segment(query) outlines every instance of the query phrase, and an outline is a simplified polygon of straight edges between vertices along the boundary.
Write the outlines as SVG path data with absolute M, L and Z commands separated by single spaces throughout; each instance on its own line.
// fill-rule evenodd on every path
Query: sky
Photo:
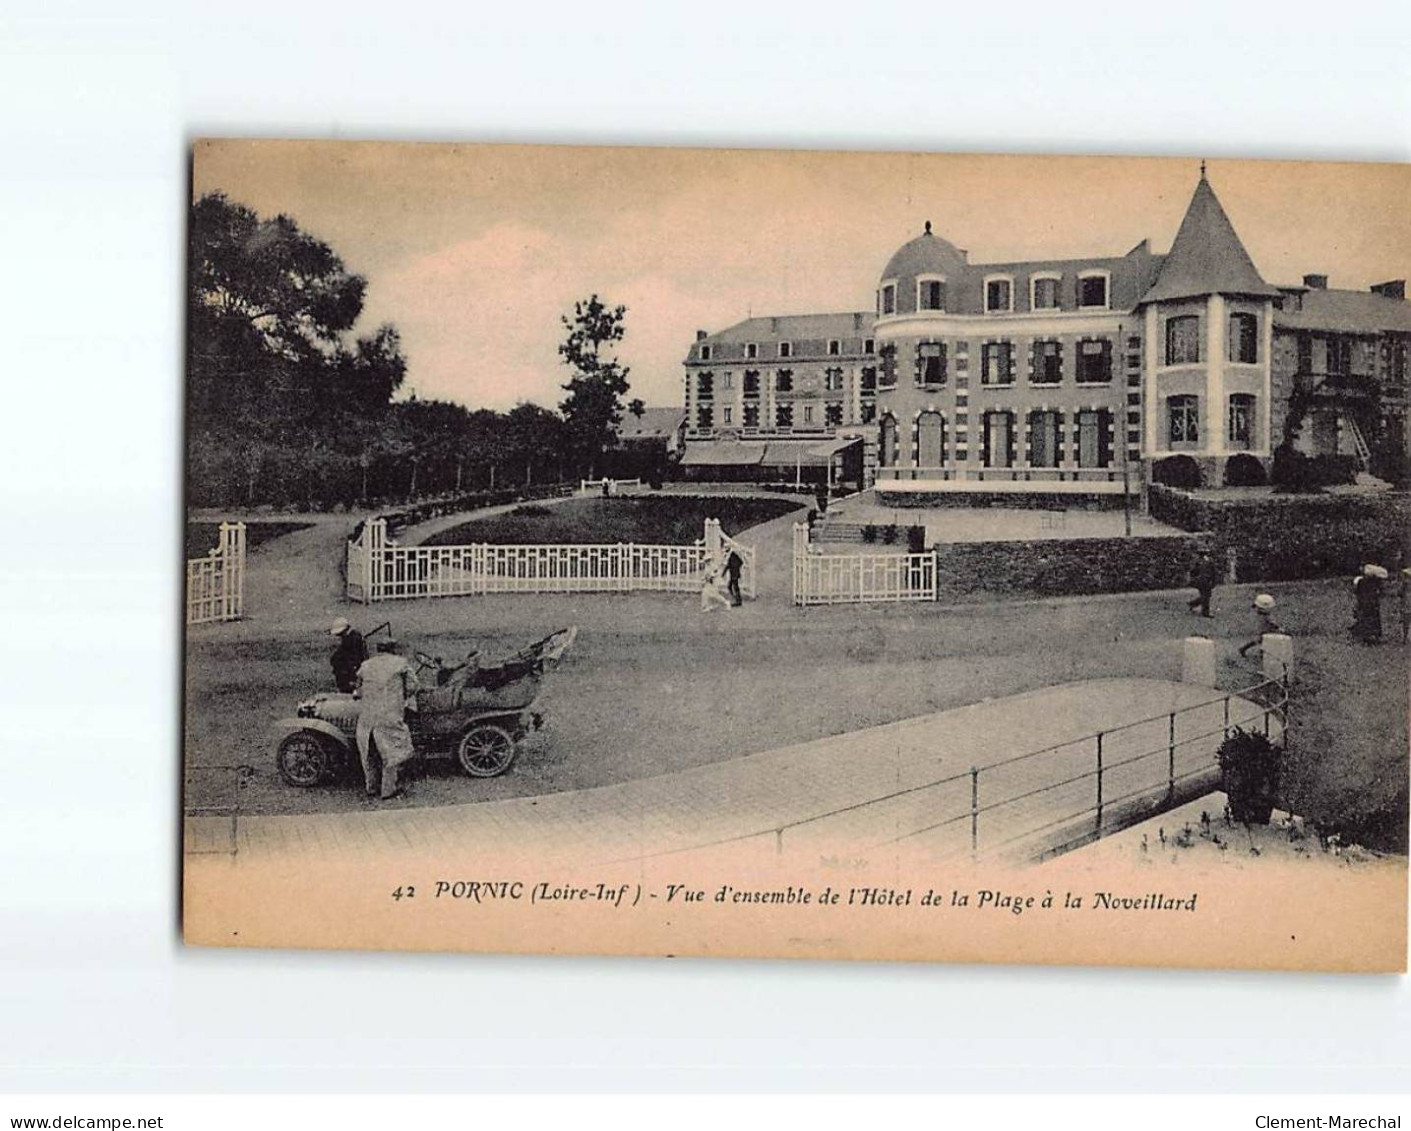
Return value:
M 403 393 L 504 410 L 523 400 L 556 407 L 569 374 L 556 354 L 564 331 L 559 318 L 590 293 L 627 307 L 626 336 L 617 353 L 630 368 L 631 394 L 651 405 L 679 405 L 683 357 L 697 329 L 719 330 L 749 316 L 872 309 L 879 273 L 894 250 L 932 222 L 934 231 L 970 253 L 971 262 L 1120 255 L 1146 237 L 1156 253 L 1167 251 L 1199 177 L 1199 159 L 964 156 L 890 153 L 237 140 L 197 142 L 193 151 L 193 194 L 222 191 L 267 217 L 284 212 L 335 250 L 369 284 L 359 334 L 389 321 L 400 329 L 409 370 Z M 1207 176 L 1263 276 L 1273 284 L 1297 283 L 1306 272 L 1330 275 L 1330 286 L 1356 288 L 1411 274 L 1411 166 L 1211 160 Z

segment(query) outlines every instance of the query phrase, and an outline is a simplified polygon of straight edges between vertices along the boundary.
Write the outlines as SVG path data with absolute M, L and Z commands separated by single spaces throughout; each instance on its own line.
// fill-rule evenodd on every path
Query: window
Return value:
M 843 388 L 844 376 L 844 369 L 835 367 L 825 370 L 825 387 L 827 391 L 841 391 Z
M 1168 318 L 1166 324 L 1165 365 L 1195 364 L 1200 361 L 1199 335 L 1200 327 L 1199 317 L 1194 315 L 1184 315 Z
M 778 356 L 781 358 L 788 358 L 792 357 L 792 343 L 788 341 L 781 341 L 778 345 Z
M 1012 353 L 1011 344 L 1007 342 L 993 342 L 982 345 L 982 366 L 981 379 L 983 385 L 1011 384 L 1013 376 Z
M 776 427 L 781 428 L 788 428 L 792 427 L 793 421 L 793 408 L 792 404 L 781 404 L 776 406 Z
M 1198 398 L 1193 395 L 1179 395 L 1168 398 L 1168 438 L 1171 446 L 1181 445 L 1194 446 L 1199 443 L 1199 409 Z
M 894 466 L 898 463 L 899 447 L 898 427 L 894 418 L 889 414 L 882 419 L 879 430 L 879 466 L 888 467 Z
M 705 361 L 711 360 L 712 354 L 712 347 L 709 345 L 701 345 L 699 350 L 700 360 Z
M 1055 276 L 1042 276 L 1034 278 L 1032 285 L 1032 306 L 1034 310 L 1045 309 L 1056 309 L 1059 305 L 1058 297 L 1059 293 L 1059 278 Z
M 918 279 L 918 289 L 917 310 L 944 311 L 946 307 L 946 288 L 945 281 L 940 279 Z
M 874 350 L 875 343 L 873 338 L 865 338 L 863 344 L 863 353 L 870 355 L 876 351 Z
M 1078 451 L 1078 464 L 1080 468 L 1104 468 L 1110 466 L 1111 454 L 1107 434 L 1110 414 L 1105 410 L 1085 410 L 1077 412 Z
M 732 422 L 733 411 L 731 407 L 727 406 L 722 409 L 722 421 L 724 425 L 730 425 Z
M 697 427 L 701 430 L 710 430 L 713 426 L 713 408 L 709 405 L 700 405 L 697 411 Z
M 839 402 L 830 402 L 825 407 L 825 424 L 832 426 L 837 426 L 842 424 L 843 420 L 843 405 Z
M 751 360 L 757 359 L 758 353 L 758 346 L 753 341 L 745 344 L 745 358 Z
M 743 425 L 747 428 L 757 428 L 759 424 L 760 409 L 758 404 L 746 404 L 743 410 Z
M 1078 307 L 1083 308 L 1106 308 L 1108 304 L 1108 277 L 1105 272 L 1080 275 L 1078 283 Z
M 1007 411 L 993 411 L 983 414 L 982 450 L 982 464 L 988 468 L 1007 468 L 1013 466 L 1014 452 L 1013 414 Z
M 1228 414 L 1228 446 L 1232 448 L 1249 449 L 1253 444 L 1255 397 L 1249 394 L 1234 394 L 1229 397 Z
M 1258 360 L 1258 320 L 1255 315 L 1247 313 L 1234 313 L 1229 318 L 1228 361 L 1246 364 L 1256 364 Z
M 871 402 L 861 404 L 861 423 L 865 424 L 874 422 L 876 418 L 876 405 Z
M 728 372 L 722 373 L 722 388 L 728 390 L 733 388 L 733 378 L 732 373 Z
M 792 370 L 782 369 L 777 371 L 775 386 L 777 392 L 791 392 L 793 389 L 792 379 L 793 375 Z
M 708 372 L 703 372 L 698 375 L 697 384 L 697 395 L 701 398 L 710 398 L 713 394 L 713 375 Z
M 834 339 L 827 342 L 827 354 L 830 356 L 839 356 L 841 351 L 841 341 Z
M 895 285 L 889 284 L 881 288 L 880 314 L 885 315 L 890 315 L 895 313 L 896 304 L 895 300 L 896 296 L 896 290 Z
M 860 391 L 864 394 L 875 393 L 877 386 L 877 371 L 876 367 L 865 367 L 861 370 L 860 379 Z
M 986 281 L 986 312 L 992 313 L 999 312 L 1009 312 L 1012 308 L 1012 285 L 1011 280 L 1007 279 L 994 279 Z
M 1298 373 L 1303 374 L 1310 374 L 1313 370 L 1313 346 L 1312 335 L 1306 331 L 1298 333 L 1297 347 L 1298 363 Z
M 921 343 L 918 347 L 918 381 L 925 387 L 938 387 L 944 384 L 946 379 L 946 351 L 943 343 Z
M 880 356 L 882 360 L 878 383 L 879 388 L 895 388 L 897 380 L 896 348 L 894 344 L 888 344 L 882 348 Z
M 745 396 L 758 396 L 760 391 L 760 375 L 758 370 L 748 370 L 744 372 L 743 381 L 743 391 Z
M 1352 370 L 1352 340 L 1347 337 L 1330 337 L 1327 341 L 1327 374 L 1340 376 L 1349 375 Z
M 814 406 L 810 404 L 803 406 L 803 422 L 806 427 L 814 423 Z
M 1054 468 L 1058 467 L 1059 413 L 1051 410 L 1037 410 L 1029 413 L 1030 439 L 1029 466 L 1037 468 Z
M 1033 382 L 1037 384 L 1053 384 L 1060 383 L 1062 379 L 1062 344 L 1055 340 L 1034 341 L 1033 348 Z
M 1105 339 L 1085 340 L 1079 343 L 1077 354 L 1076 379 L 1078 383 L 1105 383 L 1111 380 L 1111 342 Z

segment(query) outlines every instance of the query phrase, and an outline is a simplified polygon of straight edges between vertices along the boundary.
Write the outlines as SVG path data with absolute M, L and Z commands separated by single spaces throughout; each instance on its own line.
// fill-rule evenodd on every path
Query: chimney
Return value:
M 1406 296 L 1405 292 L 1406 280 L 1398 279 L 1372 285 L 1370 289 L 1372 293 L 1388 298 L 1405 301 Z
M 1326 290 L 1328 286 L 1328 276 L 1321 274 L 1305 274 L 1303 277 L 1303 285 L 1309 289 Z
M 708 336 L 707 330 L 699 329 L 696 332 L 696 341 L 699 342 L 704 341 Z
M 854 331 L 860 331 L 862 327 L 862 317 L 861 313 L 857 313 L 855 312 L 853 316 L 853 327 Z

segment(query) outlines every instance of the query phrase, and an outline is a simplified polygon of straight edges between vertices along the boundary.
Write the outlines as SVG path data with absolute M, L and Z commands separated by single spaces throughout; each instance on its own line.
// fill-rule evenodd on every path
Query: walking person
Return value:
M 1387 569 L 1372 563 L 1363 565 L 1362 573 L 1353 581 L 1355 605 L 1355 619 L 1352 632 L 1365 645 L 1381 644 L 1383 637 L 1382 612 L 1381 608 L 1385 582 L 1389 576 Z
M 1213 591 L 1219 580 L 1219 571 L 1209 551 L 1204 549 L 1199 553 L 1190 571 L 1191 584 L 1197 589 L 1197 596 L 1188 602 L 1188 608 L 1193 613 L 1199 608 L 1201 615 L 1209 619 L 1212 615 L 1210 608 Z
M 728 582 L 727 586 L 730 599 L 733 607 L 740 607 L 743 601 L 740 583 L 742 570 L 744 562 L 738 551 L 732 548 L 726 560 L 724 567 L 724 572 Z
M 400 768 L 416 755 L 405 713 L 416 709 L 417 678 L 409 663 L 398 653 L 394 640 L 379 643 L 378 653 L 360 667 L 357 677 L 357 693 L 361 702 L 356 737 L 363 768 L 367 795 L 389 800 L 405 792 L 398 785 Z
M 330 658 L 336 689 L 345 693 L 355 691 L 358 670 L 367 658 L 366 644 L 363 636 L 344 617 L 339 617 L 332 622 L 330 635 L 338 642 Z
M 725 608 L 731 608 L 731 601 L 721 590 L 722 575 L 713 568 L 708 567 L 701 591 L 701 598 L 700 611 L 705 612 L 710 611 L 718 605 Z
M 1260 594 L 1255 597 L 1252 607 L 1256 615 L 1256 632 L 1254 637 L 1239 647 L 1239 655 L 1246 658 L 1251 650 L 1262 647 L 1263 636 L 1271 634 L 1281 634 L 1284 630 L 1274 621 L 1275 598 L 1268 594 Z

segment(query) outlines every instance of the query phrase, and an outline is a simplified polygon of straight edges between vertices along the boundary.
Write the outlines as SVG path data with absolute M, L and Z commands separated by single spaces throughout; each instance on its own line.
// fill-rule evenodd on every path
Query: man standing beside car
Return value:
M 337 691 L 352 692 L 356 685 L 357 672 L 367 658 L 365 639 L 344 617 L 339 617 L 332 623 L 330 635 L 338 642 L 330 658 Z
M 364 772 L 367 795 L 389 800 L 405 792 L 398 786 L 399 768 L 416 755 L 406 717 L 407 711 L 416 709 L 417 678 L 406 659 L 399 655 L 394 640 L 379 643 L 377 654 L 362 664 L 357 673 L 357 695 L 361 701 L 356 738 Z

